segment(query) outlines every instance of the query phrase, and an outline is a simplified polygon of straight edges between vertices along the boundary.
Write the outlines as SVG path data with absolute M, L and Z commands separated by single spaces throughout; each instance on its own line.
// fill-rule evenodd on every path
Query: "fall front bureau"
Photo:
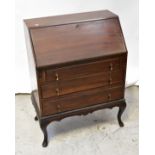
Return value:
M 112 108 L 116 106 L 119 107 L 117 118 L 120 126 L 124 126 L 121 117 L 126 105 L 124 97 L 125 81 L 127 58 L 127 51 L 118 16 L 107 10 L 104 11 L 99 11 L 82 13 L 65 15 L 30 19 L 24 20 L 25 32 L 28 55 L 32 89 L 31 97 L 36 113 L 35 120 L 39 120 L 39 123 L 44 135 L 43 145 L 44 147 L 48 145 L 47 126 L 50 122 L 62 119 L 69 116 L 85 114 L 104 108 Z

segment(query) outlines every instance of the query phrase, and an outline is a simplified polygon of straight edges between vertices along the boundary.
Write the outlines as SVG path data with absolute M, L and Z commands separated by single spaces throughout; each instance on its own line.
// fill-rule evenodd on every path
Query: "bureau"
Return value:
M 38 120 L 44 135 L 44 139 L 42 144 L 45 148 L 48 144 L 47 126 L 50 122 L 57 121 L 69 116 L 78 115 L 84 115 L 99 109 L 117 107 L 119 108 L 117 118 L 119 124 L 122 128 L 123 124 L 121 116 L 126 107 L 126 103 L 124 97 L 127 56 L 127 49 L 125 43 L 118 16 L 107 10 L 102 11 L 98 11 L 82 13 L 57 16 L 28 19 L 24 20 L 25 37 L 27 48 L 32 89 L 31 97 L 36 113 L 35 120 Z

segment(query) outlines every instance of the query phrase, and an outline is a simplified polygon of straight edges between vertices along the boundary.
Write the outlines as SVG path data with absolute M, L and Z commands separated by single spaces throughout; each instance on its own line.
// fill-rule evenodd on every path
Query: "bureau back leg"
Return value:
M 126 102 L 125 101 L 119 105 L 119 109 L 117 117 L 120 128 L 121 127 L 125 126 L 124 125 L 124 124 L 121 119 L 121 117 L 126 107 Z
M 34 120 L 37 121 L 38 119 L 37 115 L 36 117 L 35 115 Z
M 46 147 L 48 145 L 48 141 L 47 128 L 47 124 L 41 124 L 40 126 L 43 133 L 44 137 L 42 144 L 43 147 Z

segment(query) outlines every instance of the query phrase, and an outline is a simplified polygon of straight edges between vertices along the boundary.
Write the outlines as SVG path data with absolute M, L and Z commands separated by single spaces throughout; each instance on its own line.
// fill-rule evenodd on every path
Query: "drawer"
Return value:
M 101 73 L 109 71 L 113 71 L 118 70 L 124 67 L 124 65 L 120 63 L 123 61 L 121 61 L 122 57 L 114 57 L 116 58 L 111 58 L 103 60 L 95 61 L 96 62 L 91 62 L 83 64 L 74 65 L 66 67 L 64 67 L 56 69 L 48 69 L 44 70 L 39 73 L 39 79 L 40 83 L 43 83 L 53 81 L 63 81 L 70 80 L 78 78 L 88 76 L 86 75 Z
M 93 105 L 111 101 L 121 99 L 123 98 L 124 90 L 124 88 L 123 87 L 119 87 L 106 90 L 103 90 L 105 89 L 101 87 L 99 88 L 73 94 L 67 95 L 64 97 L 58 98 L 60 99 L 50 100 L 51 99 L 42 100 L 43 108 L 43 114 L 44 116 L 67 111 L 78 109 Z
M 82 91 L 94 88 L 102 87 L 106 88 L 105 89 L 110 87 L 114 87 L 118 86 L 123 85 L 124 81 L 123 78 L 124 76 L 122 70 L 116 70 L 118 71 L 110 72 L 105 72 L 97 74 L 88 75 L 82 78 L 80 77 L 76 77 L 78 78 L 66 81 L 61 80 L 57 82 L 52 82 L 41 86 L 41 94 L 42 98 L 46 98 L 59 96 L 63 95 L 80 91 Z

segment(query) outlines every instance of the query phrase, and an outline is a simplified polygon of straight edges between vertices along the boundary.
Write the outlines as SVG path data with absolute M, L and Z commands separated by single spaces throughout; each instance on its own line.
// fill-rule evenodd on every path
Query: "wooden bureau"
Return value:
M 82 13 L 48 17 L 30 19 L 24 20 L 25 32 L 28 55 L 30 72 L 32 87 L 31 99 L 37 114 L 34 120 L 39 120 L 40 126 L 44 135 L 43 145 L 44 147 L 48 145 L 47 131 L 46 129 L 48 124 L 53 121 L 60 120 L 66 117 L 76 115 L 86 114 L 93 111 L 105 108 L 112 108 L 116 106 L 119 107 L 118 116 L 117 116 L 120 127 L 124 125 L 121 120 L 121 116 L 126 106 L 126 103 L 124 98 L 125 80 L 127 57 L 127 51 L 118 16 L 107 10 L 103 11 L 99 11 Z

